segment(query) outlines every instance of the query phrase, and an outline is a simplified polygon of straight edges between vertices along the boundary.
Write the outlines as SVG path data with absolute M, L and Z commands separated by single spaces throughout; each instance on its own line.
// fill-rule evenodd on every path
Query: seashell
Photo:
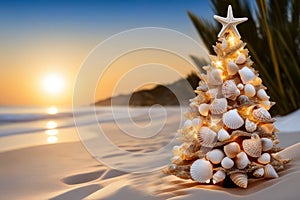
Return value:
M 172 151 L 174 155 L 180 155 L 180 147 L 176 145 L 174 146 L 173 147 Z
M 267 151 L 273 148 L 273 144 L 274 145 L 272 140 L 268 138 L 261 138 L 262 146 L 262 151 Z
M 222 150 L 218 149 L 213 149 L 213 150 L 206 153 L 206 159 L 210 161 L 211 163 L 215 164 L 219 164 L 225 156 Z
M 248 83 L 256 77 L 254 73 L 253 72 L 252 70 L 247 67 L 246 66 L 242 68 L 242 69 L 238 71 L 240 75 L 240 77 L 243 83 L 246 84 Z
M 244 89 L 244 85 L 242 83 L 238 83 L 240 84 L 237 84 L 237 88 L 240 90 L 243 90 Z
M 213 170 L 212 166 L 210 162 L 203 159 L 199 159 L 192 163 L 190 170 L 190 174 L 193 180 L 198 181 L 196 182 L 204 183 L 211 179 L 211 178 L 213 174 Z
M 248 82 L 254 86 L 258 86 L 262 84 L 262 79 L 258 77 L 255 77 L 252 81 Z
M 264 124 L 260 126 L 263 132 L 268 133 L 273 133 L 273 132 L 275 129 L 275 127 L 273 123 L 266 123 L 268 124 Z
M 257 169 L 253 172 L 253 176 L 257 177 L 257 178 L 265 176 L 264 175 L 264 169 L 263 168 L 259 168 Z
M 226 98 L 221 98 L 219 99 L 214 99 L 210 106 L 210 110 L 212 114 L 221 114 L 227 111 L 227 102 Z
M 235 63 L 231 61 L 229 63 L 228 61 L 227 68 L 226 67 L 228 75 L 233 75 L 237 73 L 239 69 L 239 68 L 236 63 Z
M 267 122 L 271 120 L 271 116 L 270 113 L 264 108 L 263 107 L 253 110 L 252 114 L 254 118 L 255 119 L 259 121 L 260 122 Z
M 261 155 L 262 149 L 262 143 L 260 138 L 257 134 L 253 134 L 251 137 L 251 139 L 244 139 L 242 143 L 243 149 L 247 154 L 248 155 L 252 157 L 259 157 Z
M 231 159 L 227 157 L 225 157 L 221 162 L 221 166 L 225 169 L 229 169 L 233 167 L 234 165 L 234 161 Z
M 275 105 L 275 102 L 272 102 L 268 100 L 264 100 L 266 101 L 259 101 L 260 106 L 264 107 L 267 111 L 268 110 L 274 105 Z
M 205 103 L 201 104 L 200 104 L 198 108 L 200 114 L 204 116 L 207 116 L 208 114 L 210 105 Z
M 236 142 L 232 142 L 224 146 L 224 153 L 225 153 L 227 157 L 232 158 L 236 157 L 236 156 L 241 150 L 239 144 Z
M 230 175 L 230 179 L 238 186 L 242 188 L 247 188 L 248 182 L 248 177 L 246 173 L 242 173 L 238 172 L 236 173 L 234 173 Z
M 231 110 L 223 114 L 223 122 L 228 128 L 233 129 L 237 129 L 241 127 L 244 123 L 244 121 L 240 115 L 238 114 L 237 109 L 232 109 L 234 110 Z
M 255 96 L 256 92 L 256 91 L 253 85 L 250 84 L 246 84 L 244 87 L 244 93 L 247 97 L 251 98 L 251 97 Z
M 226 173 L 222 170 L 218 170 L 213 176 L 213 180 L 212 180 L 214 184 L 215 184 L 224 180 L 226 176 Z
M 246 104 L 249 102 L 249 98 L 245 95 L 240 95 L 238 99 L 238 100 L 241 105 Z
M 209 74 L 208 76 L 208 80 L 209 84 L 214 85 L 221 85 L 223 82 L 222 75 L 223 71 L 220 69 L 213 69 Z
M 192 126 L 197 127 L 201 126 L 202 124 L 202 120 L 199 118 L 194 118 L 192 121 Z
M 182 163 L 182 158 L 179 156 L 174 156 L 171 160 L 172 163 L 174 164 L 178 164 Z
M 257 125 L 253 122 L 251 121 L 247 118 L 245 123 L 245 127 L 248 132 L 253 132 L 257 129 Z
M 204 126 L 205 127 L 201 127 L 198 134 L 198 139 L 201 145 L 207 147 L 212 147 L 216 141 L 217 139 L 217 135 L 214 131 L 209 128 Z
M 243 152 L 238 153 L 236 156 L 235 160 L 235 164 L 238 169 L 243 169 L 247 167 L 250 162 L 246 153 L 242 151 Z
M 239 54 L 239 55 L 235 61 L 236 64 L 242 64 L 246 62 L 246 56 L 243 54 Z
M 270 162 L 271 158 L 270 154 L 268 153 L 263 153 L 257 160 L 259 163 L 264 164 L 268 164 Z
M 192 126 L 192 121 L 188 119 L 184 122 L 184 126 L 183 124 L 184 127 Z
M 198 85 L 197 90 L 204 92 L 208 91 L 208 87 L 205 83 L 204 85 L 199 86 Z
M 224 129 L 223 128 L 219 130 L 218 133 L 218 140 L 220 141 L 224 141 L 230 138 L 230 136 L 228 132 Z
M 228 42 L 225 40 L 227 39 L 223 39 L 222 44 L 222 49 L 226 49 L 228 46 Z
M 269 100 L 270 97 L 268 96 L 264 89 L 259 89 L 257 92 L 257 97 L 262 100 Z
M 277 178 L 278 176 L 277 172 L 276 171 L 272 165 L 270 164 L 268 164 L 264 166 L 264 177 L 267 178 Z
M 235 83 L 233 80 L 227 80 L 229 81 L 225 81 L 222 86 L 222 94 L 225 96 L 223 97 L 233 100 L 237 99 L 235 98 L 240 95 L 240 92 Z
M 210 96 L 212 98 L 216 98 L 217 94 L 218 96 L 219 90 L 218 88 L 212 88 L 214 89 L 209 89 L 207 93 L 206 94 Z

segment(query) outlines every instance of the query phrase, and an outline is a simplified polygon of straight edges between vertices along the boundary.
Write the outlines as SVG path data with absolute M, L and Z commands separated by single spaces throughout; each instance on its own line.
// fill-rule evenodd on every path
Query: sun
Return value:
M 64 91 L 65 86 L 65 82 L 64 78 L 60 74 L 56 74 L 52 73 L 47 75 L 43 78 L 43 88 L 47 93 L 52 94 L 59 94 Z

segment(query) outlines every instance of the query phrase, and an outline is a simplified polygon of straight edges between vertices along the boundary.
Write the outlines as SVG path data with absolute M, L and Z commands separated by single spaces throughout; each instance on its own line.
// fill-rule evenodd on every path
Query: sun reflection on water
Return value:
M 46 125 L 47 130 L 45 130 L 45 134 L 47 135 L 47 142 L 50 144 L 56 143 L 58 140 L 57 133 L 58 135 L 58 130 L 56 129 L 57 127 L 57 123 L 55 121 L 51 120 L 47 122 Z M 58 109 L 54 106 L 52 106 L 47 109 L 47 113 L 51 115 L 56 115 L 58 111 Z
M 47 113 L 51 115 L 54 115 L 58 113 L 58 109 L 54 106 L 52 106 L 47 109 Z

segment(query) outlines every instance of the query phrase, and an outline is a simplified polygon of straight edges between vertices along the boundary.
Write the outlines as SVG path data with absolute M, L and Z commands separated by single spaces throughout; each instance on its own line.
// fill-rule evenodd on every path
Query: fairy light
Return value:
M 228 38 L 228 41 L 230 45 L 230 46 L 234 45 L 235 41 L 235 37 L 231 36 Z
M 223 70 L 222 63 L 221 61 L 216 61 L 215 64 L 217 68 L 222 68 Z

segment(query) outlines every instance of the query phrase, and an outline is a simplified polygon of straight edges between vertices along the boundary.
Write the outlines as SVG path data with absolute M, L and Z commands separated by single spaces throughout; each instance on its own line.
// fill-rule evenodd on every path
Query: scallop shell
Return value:
M 208 80 L 209 84 L 214 85 L 221 85 L 223 82 L 222 75 L 223 71 L 220 69 L 213 69 L 209 74 L 208 76 Z
M 200 104 L 198 108 L 200 114 L 204 116 L 207 116 L 208 114 L 210 105 L 205 103 L 201 104 Z
M 247 188 L 248 182 L 248 177 L 246 173 L 242 173 L 238 172 L 239 173 L 234 173 L 230 175 L 230 179 L 238 186 L 242 188 Z
M 225 157 L 221 162 L 221 166 L 225 169 L 229 169 L 233 167 L 234 165 L 234 161 L 231 159 L 227 157 Z
M 225 96 L 223 97 L 233 100 L 237 99 L 235 98 L 240 95 L 240 92 L 235 83 L 233 80 L 227 80 L 229 81 L 225 81 L 222 86 L 222 94 Z
M 215 184 L 224 180 L 226 176 L 226 173 L 222 170 L 218 170 L 213 176 L 213 183 Z
M 244 87 L 244 93 L 247 97 L 251 98 L 251 97 L 255 96 L 256 92 L 256 91 L 253 85 L 250 84 L 246 84 Z
M 226 112 L 227 108 L 227 102 L 226 98 L 221 98 L 219 99 L 214 99 L 210 106 L 210 110 L 212 114 L 221 114 L 225 112 Z
M 268 138 L 261 138 L 262 146 L 262 151 L 267 151 L 273 148 L 273 144 L 274 145 L 272 140 Z
M 219 130 L 218 133 L 218 140 L 220 141 L 224 141 L 230 138 L 230 136 L 228 132 L 224 129 L 223 128 Z
M 261 140 L 257 134 L 253 134 L 251 138 L 252 139 L 244 139 L 242 143 L 243 149 L 247 154 L 248 155 L 252 157 L 259 157 L 261 155 L 262 149 L 262 144 Z
M 237 73 L 239 69 L 239 68 L 236 63 L 235 63 L 231 61 L 229 63 L 228 61 L 227 68 L 226 67 L 228 75 L 233 75 Z
M 201 145 L 207 147 L 213 147 L 213 146 L 217 139 L 217 135 L 214 131 L 209 128 L 204 126 L 205 127 L 201 127 L 198 134 L 198 139 Z
M 263 153 L 257 160 L 259 163 L 264 164 L 268 164 L 270 162 L 271 158 L 270 154 L 268 153 Z
M 259 121 L 260 122 L 267 122 L 271 120 L 271 116 L 270 113 L 264 108 L 263 107 L 253 110 L 252 114 L 254 118 L 255 119 Z
M 235 160 L 235 164 L 238 169 L 243 169 L 247 167 L 250 162 L 250 159 L 249 161 L 247 154 L 245 152 L 241 152 L 237 154 Z
M 253 122 L 251 121 L 247 118 L 245 123 L 245 127 L 248 132 L 253 132 L 257 129 L 257 125 Z
M 264 175 L 264 169 L 263 168 L 259 168 L 257 169 L 253 172 L 253 176 L 257 177 L 257 178 L 265 176 Z
M 277 172 L 276 171 L 272 165 L 270 164 L 268 164 L 264 166 L 264 177 L 267 178 L 277 178 L 278 176 Z
M 240 75 L 240 77 L 243 83 L 246 84 L 248 83 L 256 77 L 254 73 L 249 68 L 245 66 L 246 67 L 244 67 L 240 70 L 238 71 Z
M 240 90 L 243 90 L 244 89 L 244 85 L 242 83 L 238 83 L 240 84 L 237 84 L 237 88 Z
M 236 157 L 236 156 L 241 150 L 239 144 L 236 142 L 232 142 L 224 146 L 224 153 L 225 153 L 227 157 L 232 158 Z
M 233 129 L 237 129 L 241 127 L 244 123 L 244 121 L 240 115 L 238 114 L 237 109 L 232 109 L 234 110 L 231 110 L 223 114 L 223 122 L 228 128 Z
M 238 99 L 238 100 L 241 105 L 246 104 L 249 102 L 249 98 L 245 95 L 240 95 Z
M 273 123 L 266 123 L 268 124 L 264 124 L 260 126 L 263 132 L 268 133 L 273 133 L 273 132 L 275 129 L 275 127 Z
M 246 56 L 244 54 L 240 54 L 235 61 L 236 64 L 242 64 L 246 62 Z
M 219 164 L 225 156 L 222 150 L 218 149 L 213 149 L 213 150 L 206 153 L 206 159 L 210 161 L 211 163 L 215 164 Z
M 190 174 L 193 180 L 198 181 L 196 182 L 204 183 L 211 179 L 211 178 L 213 174 L 213 170 L 212 166 L 210 162 L 202 159 L 199 159 L 192 163 L 190 170 Z
M 270 97 L 268 96 L 264 89 L 259 89 L 257 92 L 257 97 L 262 100 L 269 100 Z

